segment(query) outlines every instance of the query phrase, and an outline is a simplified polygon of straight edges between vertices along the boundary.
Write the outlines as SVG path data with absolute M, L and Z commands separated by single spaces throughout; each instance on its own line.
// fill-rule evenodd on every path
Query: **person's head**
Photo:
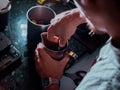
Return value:
M 112 34 L 116 31 L 112 29 L 115 28 L 113 29 L 117 29 L 117 28 L 120 24 L 120 0 L 74 0 L 77 6 L 81 11 L 82 8 L 82 10 L 86 16 L 93 24 L 96 28 L 102 31 L 103 30 L 107 30 L 107 33 L 110 33 L 108 34 L 114 36 L 114 34 Z M 119 31 L 120 33 L 120 30 L 116 30 Z

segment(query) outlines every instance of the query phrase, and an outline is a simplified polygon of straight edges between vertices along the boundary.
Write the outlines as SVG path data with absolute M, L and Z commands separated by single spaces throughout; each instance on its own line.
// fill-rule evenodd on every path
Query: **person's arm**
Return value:
M 48 28 L 48 38 L 50 41 L 54 41 L 53 37 L 56 36 L 60 37 L 59 38 L 60 46 L 61 46 L 63 47 L 66 43 L 67 40 L 70 39 L 70 38 L 75 32 L 78 25 L 86 22 L 86 17 L 82 15 L 78 9 L 77 8 L 67 11 L 64 12 L 57 15 L 56 16 L 55 18 L 51 20 L 51 23 L 49 27 Z
M 64 58 L 60 61 L 57 61 L 50 57 L 47 53 L 44 48 L 44 45 L 41 43 L 39 43 L 35 51 L 35 61 L 36 69 L 39 75 L 42 79 L 43 81 L 45 78 L 49 78 L 52 77 L 50 78 L 55 79 L 59 81 L 60 81 L 61 78 L 63 74 L 64 69 L 66 65 L 69 60 L 69 56 L 66 54 Z M 52 84 L 51 84 L 42 90 L 59 90 L 59 85 L 58 83 L 54 83 Z

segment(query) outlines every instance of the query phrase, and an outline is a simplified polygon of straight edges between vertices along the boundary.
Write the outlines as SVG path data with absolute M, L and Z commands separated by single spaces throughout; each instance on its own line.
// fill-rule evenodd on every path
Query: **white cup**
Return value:
M 8 19 L 9 11 L 11 8 L 11 4 L 12 0 L 11 1 L 5 0 L 0 0 L 0 31 L 3 31 L 6 27 L 8 24 Z
M 11 1 L 5 0 L 0 0 L 0 14 L 2 14 L 8 12 L 11 8 Z

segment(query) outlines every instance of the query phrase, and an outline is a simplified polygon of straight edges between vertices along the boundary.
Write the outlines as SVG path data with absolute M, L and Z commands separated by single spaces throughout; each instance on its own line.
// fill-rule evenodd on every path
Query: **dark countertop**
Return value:
M 6 89 L 4 90 L 41 90 L 41 82 L 40 78 L 37 73 L 35 69 L 34 58 L 34 50 L 37 44 L 35 43 L 30 42 L 32 41 L 27 40 L 27 29 L 26 24 L 27 26 L 27 21 L 26 14 L 28 9 L 33 6 L 38 5 L 36 2 L 36 0 L 14 0 L 12 4 L 12 7 L 9 13 L 9 16 L 8 25 L 4 31 L 2 32 L 5 33 L 16 47 L 20 51 L 22 55 L 21 64 L 10 73 L 4 77 L 1 81 L 1 85 Z M 68 5 L 57 4 L 57 5 L 50 7 L 54 9 L 56 13 L 59 13 L 65 10 L 71 9 L 72 8 Z

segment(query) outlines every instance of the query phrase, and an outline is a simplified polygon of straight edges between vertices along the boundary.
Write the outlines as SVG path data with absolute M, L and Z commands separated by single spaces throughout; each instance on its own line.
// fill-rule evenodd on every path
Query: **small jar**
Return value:
M 54 59 L 58 61 L 59 61 L 63 58 L 65 53 L 67 49 L 67 45 L 66 43 L 65 47 L 61 47 L 60 48 L 59 43 L 49 41 L 47 38 L 47 32 L 43 32 L 42 34 L 41 32 L 42 43 L 44 44 L 46 52 Z

